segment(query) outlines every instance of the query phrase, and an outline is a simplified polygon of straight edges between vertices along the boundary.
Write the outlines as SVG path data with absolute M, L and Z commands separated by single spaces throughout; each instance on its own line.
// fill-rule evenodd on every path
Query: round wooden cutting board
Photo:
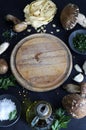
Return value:
M 52 35 L 48 34 L 34 34 L 25 38 L 18 43 L 14 48 L 11 55 L 11 68 L 14 75 L 19 83 L 24 87 L 29 90 L 33 91 L 42 92 L 54 89 L 60 86 L 68 77 L 69 76 L 72 69 L 72 57 L 70 52 L 68 48 L 63 41 L 56 37 Z

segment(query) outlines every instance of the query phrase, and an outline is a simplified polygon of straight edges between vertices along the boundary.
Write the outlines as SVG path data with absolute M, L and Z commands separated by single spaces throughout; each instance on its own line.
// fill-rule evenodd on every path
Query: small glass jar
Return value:
M 44 101 L 37 101 L 35 102 L 30 105 L 29 106 L 26 112 L 26 120 L 31 126 L 33 128 L 36 130 L 46 130 L 50 129 L 53 122 L 53 118 L 54 120 L 52 113 L 52 108 L 50 104 L 48 102 Z

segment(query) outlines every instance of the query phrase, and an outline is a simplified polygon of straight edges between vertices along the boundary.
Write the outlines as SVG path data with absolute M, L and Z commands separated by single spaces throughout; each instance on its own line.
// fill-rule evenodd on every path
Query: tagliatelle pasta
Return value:
M 30 25 L 31 25 L 36 29 L 43 25 L 46 25 L 53 20 L 54 15 L 55 16 L 57 9 L 55 3 L 54 3 L 50 0 L 36 0 L 31 3 L 25 6 L 24 11 L 25 20 L 29 26 Z

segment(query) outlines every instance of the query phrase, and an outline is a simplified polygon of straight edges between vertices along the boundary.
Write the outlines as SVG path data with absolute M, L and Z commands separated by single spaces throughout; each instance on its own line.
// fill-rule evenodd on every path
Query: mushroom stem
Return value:
M 8 16 L 7 14 L 5 18 L 7 19 L 5 20 L 9 22 L 10 21 L 14 24 L 13 29 L 15 32 L 20 32 L 24 31 L 27 27 L 28 26 L 27 23 L 20 20 L 16 17 L 10 14 L 8 14 Z
M 86 28 L 86 19 L 85 15 L 84 15 L 80 13 L 79 12 L 77 19 L 77 23 L 81 25 L 81 26 Z
M 82 82 L 81 85 L 81 94 L 80 94 L 82 98 L 86 98 L 86 82 Z
M 22 21 L 20 20 L 16 17 L 10 14 L 7 14 L 5 17 L 6 21 L 11 22 L 15 25 L 20 23 Z

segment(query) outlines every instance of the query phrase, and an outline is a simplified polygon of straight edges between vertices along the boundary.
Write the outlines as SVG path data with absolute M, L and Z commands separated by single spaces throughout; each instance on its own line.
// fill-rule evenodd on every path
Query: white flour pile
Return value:
M 16 106 L 14 102 L 13 102 L 9 99 L 4 98 L 3 100 L 0 100 L 0 121 L 7 120 L 9 119 L 9 114 L 15 110 L 16 110 Z

